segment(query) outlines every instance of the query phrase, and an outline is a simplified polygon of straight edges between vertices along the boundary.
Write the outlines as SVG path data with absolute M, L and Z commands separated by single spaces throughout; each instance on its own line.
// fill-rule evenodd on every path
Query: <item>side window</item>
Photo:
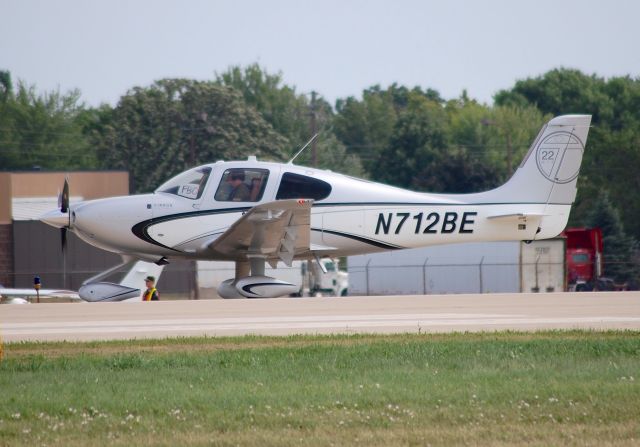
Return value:
M 240 168 L 236 169 L 229 169 L 224 172 L 222 178 L 215 195 L 215 201 L 221 201 L 244 202 L 256 202 L 261 200 L 268 180 L 269 171 L 262 169 L 247 169 Z
M 277 200 L 286 199 L 308 199 L 321 200 L 329 196 L 331 189 L 331 185 L 321 180 L 310 177 L 292 173 L 284 173 L 276 197 Z

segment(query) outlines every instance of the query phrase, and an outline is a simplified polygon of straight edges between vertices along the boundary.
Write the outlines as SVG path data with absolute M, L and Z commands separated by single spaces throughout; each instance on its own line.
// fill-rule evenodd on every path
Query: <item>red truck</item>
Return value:
M 566 239 L 566 262 L 568 289 L 578 291 L 603 290 L 609 290 L 613 288 L 612 281 L 603 277 L 603 245 L 602 230 L 599 228 L 586 228 L 569 228 L 564 231 L 563 235 Z

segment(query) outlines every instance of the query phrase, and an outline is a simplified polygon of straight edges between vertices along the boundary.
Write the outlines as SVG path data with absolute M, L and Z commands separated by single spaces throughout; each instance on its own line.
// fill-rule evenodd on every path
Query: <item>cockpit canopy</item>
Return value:
M 270 177 L 270 169 L 254 167 L 247 168 L 241 167 L 227 168 L 219 178 L 219 182 L 215 190 L 214 200 L 220 202 L 258 202 L 262 200 Z M 291 172 L 284 172 L 281 177 L 276 192 L 275 200 L 296 199 L 312 199 L 316 201 L 323 200 L 330 195 L 332 188 L 330 184 L 322 180 L 305 175 Z M 212 168 L 208 166 L 202 166 L 191 169 L 172 178 L 157 188 L 155 192 L 170 194 L 192 200 L 200 199 L 212 174 Z

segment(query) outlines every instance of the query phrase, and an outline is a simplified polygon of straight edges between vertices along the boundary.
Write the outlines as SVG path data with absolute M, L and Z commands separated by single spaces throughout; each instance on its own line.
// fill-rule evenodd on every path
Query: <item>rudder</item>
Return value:
M 497 189 L 483 193 L 490 197 L 483 197 L 498 203 L 539 203 L 565 205 L 570 205 L 574 202 L 577 190 L 576 185 L 590 125 L 591 115 L 564 115 L 552 119 L 542 128 L 520 165 L 509 181 Z

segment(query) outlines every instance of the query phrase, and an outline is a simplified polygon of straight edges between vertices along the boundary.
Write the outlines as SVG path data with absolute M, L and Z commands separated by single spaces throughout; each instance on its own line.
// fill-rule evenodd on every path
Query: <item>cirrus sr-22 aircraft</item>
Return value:
M 223 282 L 217 291 L 224 298 L 278 297 L 296 292 L 297 286 L 265 275 L 265 263 L 275 268 L 280 261 L 289 266 L 294 259 L 316 259 L 452 243 L 484 241 L 528 241 L 555 237 L 564 230 L 577 192 L 576 184 L 591 120 L 591 115 L 567 115 L 553 118 L 542 128 L 519 167 L 508 181 L 497 189 L 471 194 L 437 194 L 414 192 L 323 170 L 294 165 L 259 161 L 252 157 L 245 161 L 218 162 L 193 168 L 167 181 L 153 193 L 87 201 L 69 206 L 66 181 L 60 208 L 43 215 L 40 220 L 65 231 L 69 230 L 91 245 L 120 254 L 130 263 L 142 260 L 162 265 L 175 258 L 235 261 L 235 277 Z M 80 289 L 80 297 L 92 301 L 117 300 L 126 294 L 114 283 L 88 283 Z

